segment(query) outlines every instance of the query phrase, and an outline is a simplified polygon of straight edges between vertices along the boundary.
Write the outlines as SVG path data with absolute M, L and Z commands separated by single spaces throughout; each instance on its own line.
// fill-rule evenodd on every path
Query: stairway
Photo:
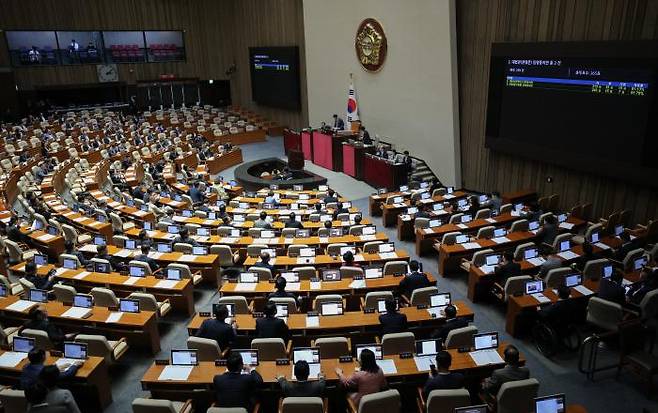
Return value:
M 439 183 L 440 181 L 423 160 L 417 158 L 413 158 L 413 164 L 412 171 L 409 178 L 411 180 L 422 182 L 431 181 L 429 180 L 436 179 Z

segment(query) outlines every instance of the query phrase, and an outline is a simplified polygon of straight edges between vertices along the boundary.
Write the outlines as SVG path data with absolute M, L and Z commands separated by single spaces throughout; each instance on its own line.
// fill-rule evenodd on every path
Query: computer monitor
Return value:
M 248 209 L 249 207 L 249 203 L 247 202 L 239 202 L 238 207 L 242 209 Z
M 472 215 L 468 214 L 465 214 L 461 216 L 460 220 L 462 224 L 468 223 L 468 222 L 472 221 L 473 218 Z
M 489 333 L 484 333 L 474 334 L 473 339 L 473 346 L 476 351 L 478 350 L 495 349 L 497 348 L 499 343 L 498 336 L 498 332 L 493 332 Z
M 458 244 L 468 243 L 469 239 L 468 235 L 457 235 L 455 239 L 455 242 Z
M 487 266 L 491 266 L 498 265 L 500 262 L 500 255 L 496 254 L 491 254 L 493 255 L 487 255 L 485 258 L 485 263 Z
M 265 209 L 273 209 L 275 208 L 275 204 L 267 203 L 266 203 L 262 205 L 262 208 Z
M 325 302 L 321 303 L 320 314 L 324 316 L 343 315 L 343 305 L 342 301 L 338 301 L 334 302 Z
M 544 288 L 543 287 L 543 282 L 540 280 L 534 280 L 530 281 L 525 282 L 525 294 L 528 295 L 543 292 Z
M 435 356 L 438 352 L 442 350 L 441 340 L 437 339 L 428 339 L 424 340 L 416 340 L 415 345 L 415 352 L 417 356 Z
M 213 211 L 209 211 L 207 214 L 207 219 L 212 220 L 216 220 L 217 218 L 217 213 Z M 198 230 L 197 233 L 197 235 L 200 235 L 202 234 L 198 234 Z
M 289 283 L 296 283 L 300 282 L 300 277 L 298 272 L 292 271 L 289 271 L 285 272 L 280 272 L 279 276 L 285 279 Z
M 144 221 L 143 225 L 143 229 L 147 230 L 148 231 L 153 230 L 153 223 L 149 221 Z
M 432 294 L 430 297 L 430 307 L 443 307 L 451 304 L 451 293 L 447 292 L 445 293 Z
M 356 255 L 356 247 L 354 246 L 343 246 L 345 247 L 340 247 L 340 254 L 341 256 L 348 252 L 348 251 L 355 255 Z
M 145 277 L 145 268 L 135 265 L 130 265 L 129 268 L 129 275 L 132 277 Z
M 85 360 L 88 356 L 87 348 L 87 344 L 83 343 L 75 342 L 64 342 L 64 349 L 63 353 L 65 358 L 70 359 Z
M 441 226 L 442 224 L 440 219 L 432 219 L 434 220 L 430 220 L 428 224 L 429 227 L 432 228 Z
M 231 232 L 231 237 L 238 238 L 236 237 L 240 237 L 240 230 L 238 229 L 232 229 Z
M 321 215 L 320 218 L 320 222 L 324 223 L 324 222 L 328 221 L 332 221 L 333 220 L 333 216 L 331 215 Z
M 528 224 L 529 230 L 531 231 L 538 230 L 540 225 L 538 221 L 530 221 Z
M 29 289 L 28 296 L 29 301 L 36 302 L 44 303 L 48 302 L 48 293 L 46 290 L 36 289 Z
M 602 268 L 602 278 L 606 278 L 606 279 L 611 277 L 613 272 L 613 265 L 611 264 L 605 264 Z
M 441 202 L 433 204 L 433 211 L 440 211 L 444 209 L 444 206 Z
M 383 243 L 378 245 L 378 252 L 381 253 L 388 253 L 395 252 L 395 246 L 394 242 L 389 242 L 387 243 Z
M 138 300 L 128 299 L 119 299 L 119 311 L 123 312 L 132 313 L 139 313 L 140 311 L 139 301 Z
M 329 231 L 329 236 L 332 237 L 339 237 L 343 236 L 343 229 L 340 227 L 336 227 L 338 228 L 330 228 Z
M 480 195 L 478 198 L 480 204 L 482 204 L 488 201 L 488 196 L 486 195 Z
M 201 236 L 210 236 L 210 228 L 200 227 L 196 229 L 196 235 Z
M 457 201 L 458 207 L 462 208 L 466 206 L 467 206 L 468 202 L 466 199 L 460 199 Z
M 364 271 L 364 275 L 366 279 L 372 279 L 383 278 L 383 268 L 379 267 L 369 267 L 371 268 L 366 268 Z
M 258 274 L 254 272 L 241 272 L 239 275 L 239 282 L 242 283 L 257 283 L 258 281 Z
M 404 198 L 401 196 L 395 196 L 393 199 L 393 203 L 395 204 L 399 204 L 404 202 Z
M 494 237 L 503 237 L 507 235 L 507 230 L 504 228 L 497 228 L 495 229 L 494 230 Z
M 565 214 L 559 214 L 557 218 L 558 218 L 558 222 L 561 223 L 565 222 L 567 219 L 567 215 Z
M 597 230 L 597 232 L 593 232 L 590 234 L 590 238 L 592 243 L 598 243 L 600 240 L 600 234 Z
M 419 184 L 419 188 L 422 189 L 424 189 L 429 188 L 430 184 L 429 182 L 422 182 Z
M 310 236 L 310 229 L 297 229 L 295 232 L 295 237 L 302 238 L 309 238 Z
M 446 191 L 448 194 L 452 194 L 454 191 L 454 187 L 450 186 L 448 187 L 446 187 Z
M 614 227 L 614 232 L 616 236 L 620 236 L 624 231 L 624 229 L 623 225 L 618 225 Z
M 173 198 L 174 200 L 178 202 L 182 201 L 182 196 L 179 194 L 175 194 Z
M 137 249 L 137 244 L 136 240 L 130 239 L 126 239 L 124 243 L 124 248 L 127 249 L 133 250 Z
M 564 240 L 566 241 L 561 241 L 559 247 L 560 252 L 568 251 L 571 247 L 571 245 L 570 240 Z
M 184 217 L 188 217 L 188 218 L 193 216 L 193 211 L 187 209 L 182 211 L 182 216 Z
M 271 238 L 275 237 L 275 232 L 271 230 L 262 230 L 260 233 L 260 237 L 263 238 Z
M 87 294 L 75 294 L 73 300 L 73 306 L 76 307 L 84 308 L 88 308 L 88 309 L 93 307 L 93 298 L 91 295 Z
M 174 280 L 178 281 L 182 279 L 181 270 L 178 268 L 167 268 L 166 271 L 166 278 L 169 280 Z
M 167 228 L 167 232 L 171 234 L 178 234 L 180 230 L 179 226 L 175 225 L 168 225 Z
M 418 212 L 418 208 L 416 207 L 410 207 L 406 209 L 406 214 L 411 215 L 416 214 Z
M 420 195 L 420 197 L 422 200 L 429 199 L 431 196 L 432 195 L 428 192 L 422 192 Z
M 297 184 L 296 184 L 292 186 L 293 191 L 302 191 L 303 189 L 303 185 Z
M 106 245 L 106 240 L 104 236 L 100 235 L 95 235 L 93 239 L 93 243 L 98 246 L 102 246 Z
M 276 312 L 275 317 L 282 318 L 288 317 L 289 309 L 287 304 L 275 304 L 276 310 Z
M 257 349 L 233 349 L 232 352 L 240 354 L 242 358 L 243 364 L 253 367 L 258 366 L 259 362 L 259 355 Z
M 341 279 L 341 274 L 339 269 L 323 269 L 321 273 L 322 281 L 340 281 Z
M 43 229 L 44 226 L 42 221 L 37 219 L 35 219 L 32 224 L 32 229 L 35 230 L 39 230 Z
M 316 253 L 316 252 L 315 248 L 300 248 L 299 253 L 300 257 L 315 257 Z
M 534 258 L 538 256 L 538 249 L 536 248 L 531 248 L 524 250 L 524 259 L 527 260 Z
M 193 255 L 204 255 L 208 254 L 208 248 L 205 246 L 193 246 L 193 247 L 192 251 Z
M 566 413 L 566 402 L 564 394 L 556 394 L 554 395 L 539 397 L 534 399 L 535 403 L 535 413 Z
M 171 253 L 172 251 L 172 245 L 168 243 L 156 243 L 157 252 L 162 253 Z
M 48 261 L 48 260 L 47 256 L 40 254 L 35 254 L 33 257 L 34 261 L 37 266 L 40 266 L 47 265 Z
M 147 212 L 149 212 L 149 206 L 145 204 L 144 205 L 140 205 L 139 209 L 142 211 Z
M 367 225 L 369 226 L 364 226 L 362 229 L 362 235 L 375 235 L 376 233 L 376 227 L 371 225 Z
M 378 344 L 364 344 L 362 345 L 357 345 L 356 348 L 356 353 L 357 359 L 360 359 L 361 352 L 365 349 L 368 349 L 372 351 L 375 355 L 375 359 L 378 360 L 383 360 L 382 345 Z
M 35 339 L 26 337 L 19 336 L 15 336 L 13 340 L 12 347 L 13 351 L 16 352 L 29 353 L 35 346 Z
M 223 305 L 227 308 L 229 317 L 233 317 L 235 314 L 235 305 L 230 303 L 216 303 L 212 304 L 213 314 L 217 314 L 219 306 Z
M 58 228 L 54 226 L 48 225 L 47 228 L 47 233 L 50 235 L 55 236 L 59 234 L 59 230 Z
M 246 215 L 234 215 L 233 217 L 233 221 L 237 223 L 240 223 L 245 222 L 246 217 L 244 216 Z
M 193 366 L 198 365 L 197 350 L 191 350 L 187 349 L 183 350 L 177 349 L 171 349 L 171 365 L 189 366 Z
M 8 293 L 7 289 L 4 284 L 0 284 L 0 297 L 5 297 L 9 294 Z
M 634 261 L 634 265 L 633 267 L 635 271 L 640 270 L 646 265 L 648 261 L 646 256 L 641 256 L 643 257 L 636 258 Z
M 565 286 L 568 287 L 574 287 L 581 284 L 582 282 L 582 275 L 580 274 L 569 274 L 564 277 Z
M 471 406 L 455 408 L 454 413 L 486 413 L 488 412 L 487 407 L 487 405 L 475 405 Z
M 127 200 L 126 198 L 126 204 L 127 206 L 131 206 L 131 207 L 135 205 L 135 203 L 133 199 L 128 198 Z
M 108 263 L 102 262 L 98 262 L 94 261 L 94 272 L 101 273 L 110 273 L 110 266 Z
M 77 260 L 72 258 L 63 258 L 62 264 L 63 268 L 70 269 L 77 269 Z
M 320 355 L 320 349 L 317 347 L 299 347 L 292 349 L 292 360 L 293 364 L 303 360 L 310 364 L 315 364 L 320 363 L 321 358 Z
M 386 304 L 387 299 L 379 299 L 381 300 L 377 300 L 377 312 L 382 314 L 386 314 L 387 313 Z M 396 306 L 396 310 L 399 310 L 399 303 L 397 299 L 394 300 Z

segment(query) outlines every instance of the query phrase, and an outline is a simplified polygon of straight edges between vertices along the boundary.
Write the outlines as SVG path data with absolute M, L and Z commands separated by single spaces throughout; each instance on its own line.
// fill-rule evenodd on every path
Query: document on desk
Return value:
M 13 368 L 17 366 L 21 362 L 28 356 L 28 353 L 20 352 L 7 351 L 0 355 L 0 367 Z
M 398 258 L 398 256 L 396 252 L 388 252 L 384 253 L 379 253 L 380 260 L 381 259 L 394 259 Z
M 568 251 L 564 251 L 557 254 L 560 257 L 566 260 L 569 260 L 577 258 L 581 255 L 578 254 L 573 252 L 574 251 L 566 250 Z
M 490 223 L 496 223 L 496 220 L 493 218 L 487 218 L 484 220 Z
M 320 323 L 319 322 L 319 316 L 307 316 L 306 319 L 306 327 L 308 328 L 319 327 Z
M 149 252 L 148 257 L 154 259 L 160 259 L 160 258 L 163 254 L 164 253 L 156 252 Z
M 506 237 L 502 236 L 504 237 L 498 237 L 490 239 L 497 244 L 505 243 L 506 242 L 510 242 L 510 239 Z
M 361 279 L 359 280 L 353 280 L 349 285 L 350 288 L 355 289 L 361 289 L 366 288 L 366 283 L 365 279 Z
M 163 381 L 186 381 L 191 373 L 194 366 L 178 366 L 170 365 L 165 367 L 158 378 L 158 380 Z
M 404 203 L 396 203 L 392 205 L 393 207 L 398 208 L 402 208 L 406 206 L 406 204 Z
M 456 196 L 452 194 L 445 194 L 444 196 L 443 194 L 443 199 L 447 200 L 455 198 Z
M 598 242 L 594 244 L 594 245 L 601 249 L 606 250 L 610 249 L 611 247 L 606 244 L 605 244 L 601 242 Z
M 489 274 L 493 272 L 495 267 L 496 266 L 490 265 L 484 265 L 478 268 L 484 273 L 482 274 Z
M 91 309 L 80 307 L 72 307 L 60 315 L 63 317 L 81 319 L 87 317 L 90 313 L 91 315 Z
M 189 262 L 195 261 L 195 260 L 197 256 L 188 254 L 182 254 L 179 259 L 180 261 Z
M 444 316 L 444 314 L 445 306 L 441 306 L 439 307 L 431 307 L 427 308 L 427 310 L 430 315 L 431 316 L 435 318 L 440 318 Z
M 37 305 L 38 303 L 30 301 L 24 300 L 19 300 L 9 305 L 5 308 L 7 310 L 19 312 L 23 312 Z
M 322 286 L 322 282 L 320 281 L 311 281 L 310 284 L 310 289 L 313 290 L 321 290 Z
M 534 293 L 530 295 L 540 304 L 551 302 L 551 300 L 547 297 L 541 293 Z
M 575 225 L 573 223 L 563 222 L 559 224 L 559 227 L 564 229 L 571 230 Z
M 545 261 L 545 259 L 541 257 L 536 257 L 534 258 L 528 259 L 527 261 L 535 266 L 539 266 L 542 265 Z
M 298 257 L 296 261 L 296 264 L 314 264 L 315 262 L 315 257 Z
M 69 271 L 71 271 L 70 270 L 66 268 L 60 267 L 55 269 L 55 274 L 56 276 L 60 276 Z
M 111 312 L 105 321 L 107 323 L 115 323 L 119 322 L 121 318 L 123 313 L 121 312 Z
M 480 245 L 476 242 L 469 242 L 461 244 L 463 248 L 467 249 L 467 250 L 480 248 Z
M 393 374 L 397 373 L 397 369 L 395 363 L 393 359 L 384 359 L 380 360 L 376 360 L 377 365 L 381 368 L 384 374 Z
M 467 229 L 468 227 L 467 225 L 463 224 L 459 223 L 461 224 L 456 224 L 457 227 L 461 229 Z
M 97 251 L 97 246 L 93 244 L 87 244 L 83 246 L 78 248 L 81 252 L 96 253 Z
M 354 255 L 354 260 L 357 261 L 364 261 L 365 259 L 363 255 L 361 254 L 358 254 Z
M 255 283 L 237 283 L 234 289 L 234 291 L 239 291 L 248 292 L 255 291 L 257 286 L 257 283 L 253 282 Z
M 38 240 L 44 242 L 50 241 L 52 239 L 57 238 L 53 235 L 47 234 L 43 234 L 36 238 Z
M 133 285 L 139 281 L 140 277 L 129 277 L 129 278 L 125 280 L 122 284 L 125 285 Z
M 588 296 L 594 294 L 594 292 L 585 286 L 583 285 L 578 285 L 572 288 L 577 291 L 583 295 L 584 296 Z
M 179 281 L 177 280 L 162 280 L 157 283 L 156 283 L 154 287 L 156 288 L 167 289 L 171 289 L 175 288 Z
M 434 228 L 430 228 L 432 227 L 428 228 L 424 228 L 423 231 L 426 234 L 430 234 L 434 232 Z
M 416 365 L 418 371 L 429 371 L 431 370 L 430 365 L 435 365 L 435 356 L 415 356 L 414 361 Z
M 477 366 L 481 366 L 491 364 L 500 364 L 504 363 L 504 361 L 496 350 L 491 349 L 489 350 L 483 350 L 470 352 L 469 354 Z
M 362 235 L 359 237 L 361 241 L 372 241 L 376 240 L 376 235 Z
M 223 237 L 222 239 L 221 237 L 220 243 L 227 244 L 233 244 L 237 242 L 238 240 L 238 238 L 230 237 Z
M 322 244 L 328 244 L 329 242 L 329 237 L 319 237 L 319 242 Z
M 301 287 L 300 283 L 298 282 L 292 282 L 286 284 L 286 289 L 290 291 L 299 291 Z

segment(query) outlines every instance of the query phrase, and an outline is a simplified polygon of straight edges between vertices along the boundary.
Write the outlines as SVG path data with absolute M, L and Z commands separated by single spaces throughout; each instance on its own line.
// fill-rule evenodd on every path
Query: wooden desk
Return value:
M 49 318 L 56 324 L 66 331 L 79 333 L 83 332 L 105 335 L 108 339 L 126 337 L 130 346 L 149 348 L 154 355 L 160 351 L 160 338 L 157 326 L 156 314 L 151 311 L 142 311 L 138 313 L 122 313 L 121 319 L 115 323 L 110 323 L 106 321 L 111 312 L 107 307 L 94 306 L 91 315 L 85 319 L 68 318 L 61 315 L 71 307 L 56 301 L 50 301 L 46 303 L 35 303 L 46 308 Z M 2 315 L 3 322 L 9 325 L 22 325 L 27 318 L 29 310 L 24 312 L 18 312 L 6 309 L 9 305 L 19 300 L 19 296 L 9 296 L 0 299 L 0 315 Z
M 241 149 L 238 146 L 228 152 L 224 152 L 205 161 L 206 167 L 208 173 L 214 175 L 228 168 L 239 164 L 243 162 L 243 157 Z
M 397 164 L 376 156 L 366 154 L 364 157 L 364 181 L 370 185 L 377 188 L 386 188 L 391 190 L 407 183 L 407 166 L 403 164 Z
M 39 230 L 32 231 L 27 227 L 21 227 L 20 230 L 23 235 L 28 237 L 30 243 L 42 251 L 45 251 L 50 258 L 57 259 L 64 250 L 64 239 L 62 235 L 51 235 L 46 232 Z
M 125 216 L 131 220 L 139 222 L 148 221 L 154 221 L 155 219 L 153 212 L 148 211 L 143 211 L 137 208 L 126 205 L 116 201 L 109 197 L 99 190 L 89 191 L 89 192 L 97 201 L 101 201 L 106 203 L 108 207 L 109 207 L 119 214 Z
M 66 219 L 68 223 L 82 231 L 84 233 L 96 233 L 104 236 L 106 240 L 111 240 L 113 233 L 111 224 L 106 222 L 105 223 L 97 221 L 95 219 L 70 210 L 68 207 L 60 202 L 57 196 L 51 194 L 44 196 L 44 199 L 46 204 L 52 212 Z
M 398 215 L 404 212 L 408 207 L 412 206 L 410 200 L 406 200 L 400 204 L 382 204 L 383 225 L 387 227 L 394 226 Z M 462 191 L 456 191 L 452 194 L 447 194 L 443 196 L 438 196 L 422 201 L 423 204 L 430 205 L 441 202 L 453 201 L 467 197 L 469 194 Z
M 93 398 L 103 409 L 112 403 L 112 398 L 108 367 L 102 357 L 88 357 L 73 377 L 69 379 L 72 383 L 86 385 L 85 390 L 91 392 Z M 3 383 L 15 386 L 19 384 L 21 375 L 23 369 L 29 362 L 27 357 L 15 367 L 0 367 L 0 379 Z M 44 365 L 54 365 L 60 357 L 54 357 L 47 353 Z M 0 350 L 0 355 L 6 352 L 4 350 Z
M 411 192 L 407 191 L 407 192 L 394 191 L 392 192 L 388 192 L 381 194 L 374 194 L 369 197 L 369 214 L 373 217 L 382 215 L 382 206 L 388 197 L 393 196 L 401 196 L 406 197 L 410 196 Z
M 287 324 L 292 334 L 306 336 L 323 336 L 348 331 L 365 331 L 378 329 L 380 325 L 378 313 L 365 313 L 361 311 L 348 311 L 340 316 L 319 316 L 319 327 L 307 327 L 306 322 L 307 315 L 303 313 L 290 314 L 287 320 Z M 444 322 L 446 318 L 433 318 L 427 309 L 419 309 L 415 307 L 402 307 L 399 311 L 407 316 L 410 325 L 435 325 Z M 239 314 L 235 316 L 238 332 L 250 336 L 254 334 L 257 320 L 250 314 Z M 458 316 L 471 320 L 475 317 L 473 311 L 464 301 L 457 301 L 453 303 L 458 309 Z M 200 327 L 201 323 L 208 317 L 201 317 L 197 312 L 188 325 L 188 332 L 192 337 Z
M 343 265 L 342 258 L 326 255 L 317 255 L 312 262 L 308 263 L 304 262 L 302 258 L 285 256 L 279 256 L 270 260 L 270 263 L 276 267 L 314 266 L 331 267 L 339 267 Z M 395 250 L 397 257 L 391 258 L 383 258 L 378 253 L 370 254 L 355 254 L 355 262 L 364 265 L 379 263 L 383 263 L 387 261 L 401 260 L 405 261 L 409 261 L 409 254 L 403 250 Z M 252 266 L 260 259 L 256 257 L 248 257 L 243 264 L 246 267 Z
M 509 203 L 514 204 L 521 202 L 524 203 L 529 203 L 533 202 L 537 200 L 537 194 L 535 190 L 531 189 L 526 189 L 517 191 L 505 193 L 501 196 L 503 204 Z

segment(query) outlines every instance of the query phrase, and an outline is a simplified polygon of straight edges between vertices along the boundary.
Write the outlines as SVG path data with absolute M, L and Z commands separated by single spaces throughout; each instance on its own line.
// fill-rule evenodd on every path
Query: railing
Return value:
M 619 364 L 618 362 L 601 366 L 597 365 L 599 361 L 601 351 L 613 352 L 608 347 L 600 346 L 604 339 L 611 337 L 618 333 L 610 332 L 612 333 L 594 334 L 586 338 L 583 342 L 580 348 L 579 361 L 578 367 L 580 372 L 586 375 L 588 380 L 593 381 L 595 373 L 617 368 Z

